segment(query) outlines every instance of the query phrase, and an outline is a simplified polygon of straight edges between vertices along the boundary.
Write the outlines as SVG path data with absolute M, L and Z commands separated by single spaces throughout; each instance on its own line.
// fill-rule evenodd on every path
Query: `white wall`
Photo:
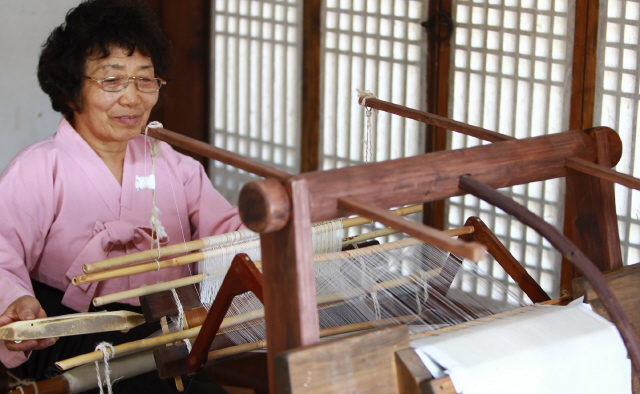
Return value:
M 40 90 L 36 75 L 36 69 L 41 46 L 54 28 L 62 23 L 67 11 L 78 4 L 80 0 L 0 0 L 0 124 L 2 128 L 0 132 L 0 170 L 4 168 L 15 154 L 28 145 L 53 133 L 60 119 L 60 114 L 53 111 L 48 97 Z

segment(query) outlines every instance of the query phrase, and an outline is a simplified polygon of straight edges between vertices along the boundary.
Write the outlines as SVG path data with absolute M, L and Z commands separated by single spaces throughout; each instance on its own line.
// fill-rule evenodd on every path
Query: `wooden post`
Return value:
M 316 293 L 312 249 L 309 193 L 305 180 L 291 180 L 287 185 L 291 203 L 291 215 L 286 225 L 278 231 L 261 234 L 266 329 L 268 345 L 268 363 L 270 392 L 278 392 L 273 361 L 276 354 L 282 351 L 313 344 L 319 341 L 319 322 L 316 301 Z
M 571 105 L 569 127 L 573 130 L 583 130 L 593 126 L 595 88 L 597 44 L 599 9 L 599 0 L 576 1 L 575 16 L 575 27 L 573 57 Z M 564 234 L 572 241 L 594 261 L 600 261 L 599 257 L 584 249 L 584 239 L 580 240 L 577 230 L 591 232 L 588 227 L 594 225 L 584 221 L 584 217 L 589 215 L 587 211 L 593 208 L 594 204 L 590 196 L 590 184 L 586 175 L 580 175 L 567 178 L 566 194 L 565 201 Z M 571 282 L 575 275 L 573 266 L 563 258 L 560 291 L 571 294 Z M 594 243 L 602 243 L 603 239 L 599 238 L 592 239 Z M 585 203 L 589 208 L 584 208 L 576 204 Z
M 566 236 L 597 265 L 601 271 L 623 267 L 615 204 L 615 197 L 614 186 L 612 182 L 584 174 L 577 174 L 566 177 L 567 191 L 565 205 L 565 222 L 564 231 Z M 597 144 L 597 158 L 596 163 L 610 168 L 617 160 L 611 158 L 610 143 L 607 133 L 608 128 L 595 128 L 588 131 Z M 571 281 L 579 275 L 575 268 L 563 261 L 561 276 L 561 289 L 571 294 Z
M 449 38 L 441 41 L 441 37 L 446 36 L 449 32 L 443 31 L 445 27 L 436 22 L 433 27 L 424 26 L 428 29 L 432 29 L 432 36 L 438 39 L 428 39 L 427 44 L 428 50 L 426 75 L 427 81 L 427 111 L 444 117 L 448 116 L 449 81 L 451 40 L 456 31 L 452 32 Z M 445 219 L 444 214 L 445 204 L 444 199 L 423 204 L 423 223 L 438 229 L 444 229 Z M 428 153 L 445 150 L 447 145 L 447 130 L 429 124 L 426 128 L 426 140 L 425 153 Z M 437 13 L 442 13 L 451 16 L 451 0 L 429 1 L 429 15 L 431 16 Z M 456 28 L 451 26 L 447 28 Z
M 313 171 L 318 170 L 320 114 L 320 75 L 321 63 L 320 58 L 321 28 L 321 0 L 303 0 L 303 8 L 302 79 L 301 116 L 301 172 Z

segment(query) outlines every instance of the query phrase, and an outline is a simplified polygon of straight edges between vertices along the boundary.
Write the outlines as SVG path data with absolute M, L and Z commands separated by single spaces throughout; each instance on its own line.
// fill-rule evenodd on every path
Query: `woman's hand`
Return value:
M 47 317 L 38 300 L 31 296 L 22 296 L 9 305 L 4 313 L 0 317 L 0 327 L 16 321 L 32 320 L 38 318 L 43 318 Z M 4 341 L 6 348 L 11 351 L 29 351 L 42 349 L 53 345 L 57 340 L 57 338 L 46 338 L 48 339 L 28 340 L 20 342 Z

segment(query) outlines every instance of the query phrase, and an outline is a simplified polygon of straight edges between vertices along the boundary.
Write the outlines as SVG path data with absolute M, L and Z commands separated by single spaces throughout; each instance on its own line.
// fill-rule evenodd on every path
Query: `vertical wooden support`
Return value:
M 448 117 L 448 110 L 450 55 L 450 38 L 440 41 L 432 39 L 427 40 L 427 67 L 426 71 L 427 85 L 427 111 L 441 116 Z M 425 203 L 423 207 L 423 223 L 432 227 L 443 230 L 445 221 L 444 213 L 445 205 L 444 199 L 432 202 Z M 447 149 L 447 132 L 444 128 L 428 125 L 426 129 L 426 142 L 425 153 L 440 151 Z M 428 15 L 432 16 L 437 13 L 452 15 L 452 9 L 451 0 L 440 0 L 438 1 L 430 1 Z M 432 30 L 432 37 L 445 37 L 448 33 L 442 30 L 449 28 L 438 23 L 426 28 Z
M 287 185 L 291 201 L 291 217 L 283 229 L 274 232 L 261 234 L 261 239 L 266 325 L 268 348 L 270 392 L 277 392 L 276 379 L 273 361 L 276 354 L 282 351 L 298 347 L 311 345 L 319 341 L 319 324 L 316 301 L 316 293 L 312 249 L 309 193 L 305 180 L 291 180 Z
M 303 0 L 303 15 L 302 76 L 301 119 L 301 172 L 314 171 L 318 169 L 320 113 L 320 73 L 321 13 L 321 0 Z
M 573 130 L 584 130 L 593 126 L 598 25 L 599 11 L 599 0 L 576 1 L 572 79 L 572 89 L 569 128 Z M 585 249 L 585 238 L 581 237 L 579 233 L 588 231 L 586 227 L 593 227 L 585 219 L 589 214 L 589 210 L 596 207 L 593 203 L 591 195 L 590 184 L 586 175 L 576 175 L 567 178 L 564 224 L 564 234 L 571 240 L 594 261 L 601 261 L 598 255 L 593 255 Z M 560 291 L 571 294 L 571 281 L 577 274 L 573 266 L 563 258 Z M 594 238 L 591 242 L 599 244 L 605 241 L 601 238 Z M 578 206 L 580 202 L 587 203 L 586 207 Z
M 615 204 L 614 183 L 584 174 L 576 174 L 566 178 L 567 188 L 567 193 L 565 209 L 565 235 L 575 244 L 603 271 L 623 267 Z M 609 141 L 607 135 L 608 128 L 593 128 L 588 132 L 596 140 L 598 154 L 597 163 L 610 168 L 612 164 Z M 571 280 L 580 274 L 574 268 L 563 262 L 561 281 L 561 289 L 571 292 Z

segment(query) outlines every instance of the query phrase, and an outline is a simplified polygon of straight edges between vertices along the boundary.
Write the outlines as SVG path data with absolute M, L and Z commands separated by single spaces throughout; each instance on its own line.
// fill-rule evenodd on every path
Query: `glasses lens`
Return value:
M 107 78 L 109 79 L 105 79 L 102 83 L 102 89 L 108 92 L 117 92 L 123 90 L 126 86 L 128 82 L 128 80 L 124 78 Z
M 137 78 L 136 81 L 138 89 L 143 92 L 150 93 L 156 92 L 160 89 L 161 85 L 160 79 L 156 78 Z

